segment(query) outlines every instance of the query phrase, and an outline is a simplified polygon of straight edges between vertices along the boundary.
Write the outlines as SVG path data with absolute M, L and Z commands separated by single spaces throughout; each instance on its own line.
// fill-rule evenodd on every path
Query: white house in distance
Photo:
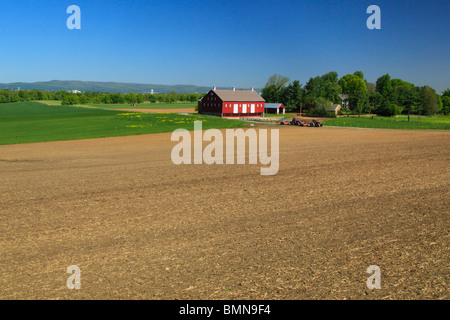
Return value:
M 339 94 L 339 96 L 342 102 L 342 106 L 347 107 L 349 106 L 349 100 L 348 102 L 349 95 L 347 94 Z
M 265 113 L 272 114 L 285 114 L 285 108 L 283 104 L 279 103 L 266 103 L 265 106 Z

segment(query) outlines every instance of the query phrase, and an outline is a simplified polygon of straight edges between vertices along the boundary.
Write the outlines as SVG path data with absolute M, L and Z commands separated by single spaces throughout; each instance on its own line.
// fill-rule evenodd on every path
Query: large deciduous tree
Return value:
M 285 85 L 289 83 L 290 79 L 289 78 L 278 74 L 275 74 L 270 77 L 269 78 L 265 86 L 266 87 L 270 86 L 274 86 L 277 91 L 280 91 Z
M 298 111 L 302 102 L 303 95 L 303 91 L 302 86 L 298 80 L 294 80 L 294 81 L 282 90 L 280 98 L 281 103 L 283 103 L 286 108 L 291 111 Z
M 379 78 L 378 79 L 376 83 L 376 91 L 383 95 L 384 97 L 388 97 L 388 96 L 393 90 L 393 88 L 390 75 L 389 74 L 385 74 L 387 75 L 384 75 Z
M 362 79 L 364 81 L 365 81 L 363 72 L 361 71 L 355 71 L 354 74 L 355 75 Z
M 274 103 L 279 102 L 279 99 L 281 95 L 281 91 L 277 90 L 275 86 L 276 85 L 268 85 L 270 86 L 265 86 L 262 90 L 262 96 L 268 104 L 269 103 Z
M 444 91 L 442 95 L 442 101 L 443 105 L 442 108 L 441 113 L 446 114 L 444 115 L 450 114 L 450 89 L 448 89 Z
M 339 83 L 342 88 L 343 93 L 348 94 L 349 106 L 351 110 L 357 111 L 359 115 L 367 110 L 369 105 L 369 101 L 368 90 L 366 84 L 362 78 L 356 75 L 352 74 L 348 74 L 343 77 L 339 80 Z
M 338 83 L 338 75 L 335 71 L 327 73 L 321 76 L 318 76 L 309 80 L 305 87 L 305 101 L 311 103 L 319 98 L 325 98 L 331 102 L 338 103 L 340 102 L 339 94 L 343 93 L 342 92 L 342 88 Z
M 423 89 L 423 110 L 425 114 L 429 115 L 433 115 L 439 112 L 440 111 L 438 99 L 435 90 L 428 86 L 424 86 Z

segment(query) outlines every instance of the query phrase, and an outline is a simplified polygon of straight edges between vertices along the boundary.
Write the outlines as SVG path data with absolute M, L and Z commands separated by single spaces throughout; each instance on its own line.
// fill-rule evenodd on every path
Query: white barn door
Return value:
M 238 104 L 234 104 L 233 107 L 233 113 L 236 114 L 238 113 Z
M 251 104 L 251 113 L 255 113 L 255 104 Z
M 247 104 L 243 104 L 243 108 L 242 113 L 247 113 Z

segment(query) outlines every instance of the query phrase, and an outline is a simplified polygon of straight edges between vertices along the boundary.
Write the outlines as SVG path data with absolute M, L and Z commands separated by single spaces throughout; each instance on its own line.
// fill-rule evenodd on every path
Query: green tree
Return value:
M 393 88 L 401 86 L 407 86 L 414 87 L 414 85 L 408 82 L 406 82 L 400 79 L 392 79 L 391 82 L 391 84 Z
M 37 100 L 49 100 L 47 92 L 42 90 L 39 90 L 37 93 Z
M 268 85 L 270 86 L 265 86 L 262 90 L 262 96 L 266 101 L 268 103 L 275 103 L 280 102 L 281 91 L 277 90 L 276 86 L 274 85 Z
M 21 91 L 19 91 L 19 96 L 21 101 L 27 101 L 31 100 L 31 98 L 29 92 L 30 91 L 23 90 Z
M 305 94 L 306 96 L 311 98 L 311 102 L 312 101 L 316 98 L 320 97 L 321 95 L 322 80 L 321 77 L 317 76 L 317 77 L 308 79 L 310 80 L 305 84 Z
M 428 86 L 424 86 L 423 89 L 423 98 L 424 96 L 423 105 L 423 109 L 426 115 L 433 115 L 439 112 L 440 111 L 437 96 L 435 90 Z
M 416 106 L 422 104 L 421 97 L 420 89 L 416 87 L 412 86 L 408 84 L 402 84 L 404 85 L 395 86 L 391 95 L 391 101 L 404 109 L 408 115 L 415 112 Z M 408 121 L 410 121 L 410 117 L 408 117 Z
M 56 100 L 62 101 L 63 100 L 65 96 L 66 96 L 70 94 L 66 91 L 57 91 L 55 94 Z
M 382 110 L 384 103 L 385 99 L 380 93 L 376 92 L 371 92 L 368 97 L 370 106 L 375 111 L 373 112 L 379 113 L 381 114 L 380 110 Z
M 95 96 L 91 98 L 91 102 L 94 104 L 100 104 L 101 102 L 101 100 L 99 96 Z
M 270 77 L 269 78 L 265 86 L 266 87 L 270 86 L 274 86 L 277 91 L 281 91 L 281 90 L 285 85 L 289 83 L 290 79 L 284 76 L 277 74 L 275 74 Z
M 127 94 L 126 94 L 124 98 L 125 98 L 126 102 L 129 103 L 133 104 L 137 103 L 137 94 L 135 92 L 131 92 Z
M 450 97 L 450 89 L 447 89 L 443 92 L 442 97 Z
M 334 71 L 327 73 L 323 75 L 320 77 L 323 82 L 339 83 L 338 82 L 338 73 Z
M 144 102 L 145 100 L 144 95 L 142 94 L 137 94 L 136 98 L 136 102 L 140 104 Z
M 321 97 L 319 97 L 314 100 L 314 109 L 309 110 L 309 115 L 314 116 L 330 116 L 331 111 L 333 104 L 333 103 L 325 98 Z
M 77 95 L 79 99 L 79 103 L 82 104 L 86 104 L 90 102 L 91 100 L 90 98 L 85 95 L 86 94 L 80 93 L 82 94 L 77 94 Z
M 315 100 L 320 97 L 324 98 L 335 103 L 340 103 L 339 93 L 340 94 L 342 93 L 342 89 L 338 82 L 338 75 L 335 71 L 319 76 L 310 79 L 305 86 L 305 102 L 307 101 L 313 104 Z
M 174 103 L 179 100 L 179 97 L 177 92 L 175 91 L 170 92 L 167 96 L 167 102 L 172 103 L 170 104 Z
M 30 99 L 31 100 L 40 100 L 39 97 L 39 91 L 37 90 L 31 90 L 29 91 Z
M 188 97 L 188 101 L 191 102 L 197 102 L 200 98 L 198 94 L 194 93 L 193 94 L 189 94 Z
M 286 95 L 285 88 L 286 84 L 289 83 L 290 79 L 284 76 L 277 74 L 273 74 L 268 80 L 265 86 L 262 90 L 262 97 L 269 103 L 275 103 L 280 102 L 283 95 Z
M 359 115 L 364 112 L 368 111 L 369 107 L 369 97 L 367 88 L 366 84 L 363 79 L 355 75 L 349 74 L 342 77 L 339 81 L 339 83 L 342 88 L 343 93 L 348 94 L 349 106 L 352 111 L 357 111 Z
M 147 100 L 151 103 L 156 103 L 157 99 L 155 94 L 148 94 L 150 95 L 146 95 Z
M 450 96 L 443 96 L 442 98 L 443 106 L 441 112 L 442 114 L 446 115 L 450 114 Z
M 274 102 L 281 102 L 288 110 L 293 111 L 298 111 L 300 108 L 300 104 L 302 103 L 302 99 L 303 93 L 302 86 L 298 80 L 293 81 L 293 82 L 283 89 L 279 98 L 280 100 Z
M 446 115 L 450 114 L 450 89 L 448 89 L 444 91 L 442 95 L 442 104 L 443 104 L 441 112 L 442 113 Z
M 364 81 L 365 81 L 363 72 L 361 71 L 357 71 L 353 74 L 356 76 L 357 76 Z
M 376 85 L 373 83 L 366 82 L 366 84 L 367 90 L 369 95 L 374 94 L 376 91 Z
M 379 77 L 376 83 L 376 91 L 383 95 L 385 97 L 386 97 L 393 91 L 393 87 L 391 82 L 391 78 L 389 74 L 387 74 L 383 76 Z
M 75 105 L 80 103 L 79 98 L 76 94 L 68 94 L 67 96 L 66 94 L 61 103 L 61 105 Z
M 357 112 L 359 116 L 363 113 L 365 113 L 369 111 L 369 101 L 367 92 L 361 91 L 355 91 L 355 92 L 349 95 L 349 102 L 351 109 L 352 109 Z

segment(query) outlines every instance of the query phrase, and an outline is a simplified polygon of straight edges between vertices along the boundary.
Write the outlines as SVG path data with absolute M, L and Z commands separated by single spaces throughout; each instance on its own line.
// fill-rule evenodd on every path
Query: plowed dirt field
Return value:
M 280 127 L 280 169 L 276 176 L 260 176 L 260 165 L 173 165 L 170 155 L 175 143 L 170 141 L 170 133 L 116 138 L 0 146 L 0 299 L 448 299 L 449 263 L 450 134 L 446 132 Z M 68 290 L 66 267 L 77 264 L 81 270 L 81 290 Z M 381 290 L 368 290 L 366 268 L 375 264 L 381 268 Z

